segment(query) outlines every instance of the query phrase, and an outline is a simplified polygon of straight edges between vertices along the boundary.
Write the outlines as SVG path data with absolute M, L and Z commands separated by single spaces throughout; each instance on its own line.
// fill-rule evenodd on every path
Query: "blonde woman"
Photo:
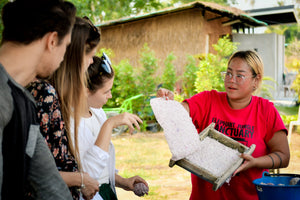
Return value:
M 85 173 L 81 170 L 77 142 L 77 130 L 78 122 L 86 103 L 85 71 L 92 62 L 92 58 L 96 51 L 97 46 L 100 40 L 100 31 L 86 18 L 81 18 L 77 17 L 72 33 L 71 42 L 66 51 L 63 62 L 58 70 L 51 76 L 50 81 L 36 81 L 28 88 L 34 96 L 37 103 L 37 108 L 41 131 L 55 159 L 57 167 L 62 177 L 69 187 L 74 199 L 79 199 L 79 190 L 85 199 L 92 199 L 94 195 L 98 192 L 98 182 L 90 177 L 89 174 Z M 75 137 L 73 138 L 70 133 L 70 118 L 75 118 Z
M 255 186 L 252 182 L 254 179 L 261 178 L 263 172 L 271 168 L 283 168 L 288 166 L 290 157 L 289 148 L 287 138 L 287 131 L 279 114 L 272 102 L 252 94 L 258 90 L 261 85 L 263 76 L 263 64 L 261 59 L 255 51 L 240 51 L 233 54 L 229 60 L 227 70 L 223 75 L 226 92 L 206 91 L 197 94 L 190 98 L 185 100 L 182 104 L 189 113 L 199 133 L 212 122 L 216 123 L 215 129 L 243 144 L 249 147 L 255 143 L 256 148 L 252 155 L 242 155 L 244 162 L 236 171 L 228 184 L 226 183 L 216 191 L 213 191 L 212 184 L 205 181 L 192 174 L 192 192 L 190 198 L 192 200 L 208 199 L 225 200 L 258 200 L 258 197 Z M 173 100 L 173 93 L 165 89 L 160 89 L 157 95 L 161 97 L 166 96 Z

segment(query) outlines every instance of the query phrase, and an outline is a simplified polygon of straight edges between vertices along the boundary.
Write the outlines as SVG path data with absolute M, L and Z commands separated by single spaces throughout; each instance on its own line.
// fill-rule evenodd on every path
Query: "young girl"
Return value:
M 107 119 L 105 114 L 102 108 L 112 96 L 111 91 L 114 79 L 114 73 L 110 65 L 110 62 L 107 56 L 103 53 L 102 58 L 94 57 L 93 62 L 88 69 L 88 107 L 86 110 L 85 118 L 81 119 L 78 132 L 79 142 L 79 149 L 82 166 L 84 171 L 89 173 L 94 178 L 98 180 L 100 187 L 99 193 L 93 199 L 102 199 L 106 200 L 111 199 L 117 199 L 115 186 L 120 187 L 126 190 L 134 191 L 134 185 L 137 183 L 144 183 L 145 188 L 143 196 L 148 188 L 146 181 L 140 177 L 136 176 L 129 178 L 124 178 L 117 174 L 115 167 L 115 156 L 114 147 L 111 141 L 112 129 L 120 125 L 128 125 L 130 131 L 133 131 L 135 127 L 140 129 L 139 124 L 143 122 L 139 117 L 133 114 L 125 113 Z

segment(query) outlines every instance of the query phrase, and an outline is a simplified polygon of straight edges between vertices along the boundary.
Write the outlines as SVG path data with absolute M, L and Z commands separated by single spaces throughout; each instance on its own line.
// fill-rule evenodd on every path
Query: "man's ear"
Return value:
M 47 34 L 46 37 L 46 43 L 47 47 L 45 47 L 51 51 L 55 49 L 55 48 L 58 44 L 58 33 L 56 32 L 51 32 Z

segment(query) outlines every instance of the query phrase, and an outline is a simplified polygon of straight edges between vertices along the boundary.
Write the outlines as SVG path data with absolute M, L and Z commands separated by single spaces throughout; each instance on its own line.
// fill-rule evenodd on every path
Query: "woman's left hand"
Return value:
M 233 177 L 234 176 L 238 173 L 242 171 L 244 171 L 255 166 L 255 161 L 256 159 L 250 155 L 246 154 L 241 154 L 241 156 L 240 157 L 244 159 L 244 161 L 240 167 L 233 173 Z

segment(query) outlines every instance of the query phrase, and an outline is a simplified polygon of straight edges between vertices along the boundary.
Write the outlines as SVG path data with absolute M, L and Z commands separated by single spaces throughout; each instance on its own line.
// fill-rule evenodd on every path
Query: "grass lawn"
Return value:
M 145 179 L 148 183 L 150 188 L 149 195 L 143 197 L 142 199 L 149 200 L 163 200 L 188 199 L 191 190 L 190 173 L 177 166 L 171 168 L 168 166 L 171 155 L 163 133 L 139 133 L 132 136 L 128 134 L 116 137 L 112 141 L 116 150 L 116 167 L 119 171 L 119 174 L 124 177 L 129 177 L 138 175 Z M 117 191 L 120 200 L 121 199 L 131 200 L 136 199 L 140 199 L 131 192 L 125 192 L 121 189 Z
M 275 106 L 280 114 L 285 115 L 297 115 L 298 113 L 298 106 L 286 107 L 288 106 L 279 106 L 275 105 Z

